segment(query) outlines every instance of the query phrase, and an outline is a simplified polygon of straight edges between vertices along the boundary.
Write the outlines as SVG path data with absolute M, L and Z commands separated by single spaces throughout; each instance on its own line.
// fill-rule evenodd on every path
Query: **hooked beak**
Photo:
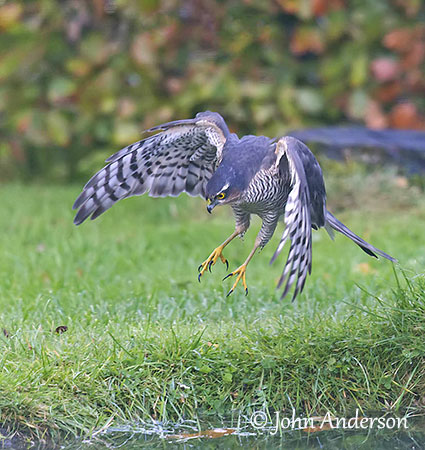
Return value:
M 218 202 L 218 200 L 216 199 L 212 201 L 211 199 L 207 199 L 207 204 L 208 202 L 207 209 L 208 213 L 212 214 L 211 213 L 215 206 L 217 206 Z

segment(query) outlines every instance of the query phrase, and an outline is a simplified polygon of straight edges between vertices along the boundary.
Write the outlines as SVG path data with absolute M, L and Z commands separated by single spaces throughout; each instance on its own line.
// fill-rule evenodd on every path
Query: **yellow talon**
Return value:
M 223 280 L 224 280 L 237 274 L 237 277 L 235 282 L 230 290 L 227 295 L 228 296 L 233 292 L 237 285 L 242 278 L 242 282 L 245 289 L 245 295 L 248 295 L 248 289 L 246 281 L 246 270 L 247 264 L 242 264 L 241 266 L 234 271 L 227 275 Z
M 207 269 L 211 272 L 211 268 L 217 261 L 219 257 L 224 264 L 226 264 L 226 271 L 228 268 L 228 262 L 222 254 L 222 251 L 224 247 L 224 245 L 220 245 L 220 246 L 213 250 L 213 251 L 210 255 L 198 268 L 199 276 L 198 274 L 198 279 L 200 282 L 201 277 L 205 272 Z

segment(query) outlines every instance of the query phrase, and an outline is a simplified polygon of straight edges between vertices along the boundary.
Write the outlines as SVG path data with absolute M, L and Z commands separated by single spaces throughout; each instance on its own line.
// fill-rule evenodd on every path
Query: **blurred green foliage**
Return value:
M 139 0 L 62 0 L 0 1 L 0 181 L 17 176 L 67 180 L 87 176 L 100 166 L 100 161 L 119 148 L 139 139 L 141 130 L 168 120 L 190 117 L 200 110 L 217 110 L 225 117 L 232 130 L 242 133 L 259 133 L 272 136 L 306 125 L 360 121 L 374 127 L 424 128 L 425 99 L 419 93 L 424 91 L 425 14 L 422 0 L 228 0 Z

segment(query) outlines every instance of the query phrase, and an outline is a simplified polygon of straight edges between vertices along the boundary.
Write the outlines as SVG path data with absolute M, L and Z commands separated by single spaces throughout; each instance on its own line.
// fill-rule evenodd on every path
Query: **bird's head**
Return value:
M 219 168 L 207 183 L 206 190 L 207 209 L 210 214 L 214 208 L 219 205 L 232 203 L 240 199 L 243 188 L 238 181 L 237 174 L 228 171 L 224 172 Z

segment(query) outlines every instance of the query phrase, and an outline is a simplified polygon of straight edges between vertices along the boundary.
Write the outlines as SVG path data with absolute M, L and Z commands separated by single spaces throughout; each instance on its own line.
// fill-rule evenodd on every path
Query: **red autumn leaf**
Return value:
M 388 33 L 384 36 L 383 41 L 384 46 L 389 49 L 401 52 L 407 51 L 410 47 L 412 43 L 412 30 L 404 28 L 405 29 L 397 29 L 392 31 Z
M 401 62 L 403 69 L 407 70 L 412 69 L 417 67 L 424 61 L 425 57 L 425 40 L 412 42 L 411 47 L 407 53 L 404 56 Z
M 383 103 L 387 103 L 393 101 L 401 94 L 402 90 L 402 86 L 400 81 L 393 81 L 391 82 L 385 83 L 378 88 L 375 93 L 374 97 L 379 101 Z
M 312 8 L 314 16 L 322 16 L 329 12 L 330 11 L 341 9 L 344 7 L 344 1 L 342 0 L 312 0 Z
M 394 106 L 391 111 L 389 115 L 389 125 L 394 128 L 403 129 L 425 129 L 425 118 L 420 115 L 415 105 L 409 102 L 405 102 Z
M 411 51 L 412 45 L 418 42 L 425 43 L 425 25 L 421 25 L 411 28 L 400 28 L 392 31 L 388 33 L 384 36 L 383 41 L 384 46 L 392 50 L 403 53 Z
M 304 28 L 298 28 L 293 35 L 290 44 L 290 48 L 292 53 L 296 55 L 301 55 L 308 52 L 319 54 L 323 52 L 325 48 L 320 32 L 316 29 Z

